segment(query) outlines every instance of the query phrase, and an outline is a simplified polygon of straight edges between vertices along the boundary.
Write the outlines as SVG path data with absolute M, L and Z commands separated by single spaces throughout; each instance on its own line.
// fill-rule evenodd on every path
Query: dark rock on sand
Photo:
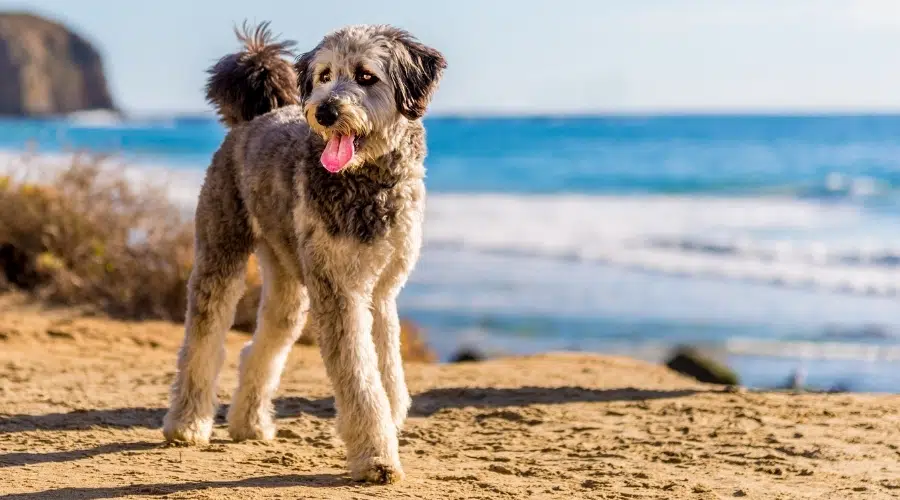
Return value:
M 448 360 L 452 363 L 477 362 L 485 360 L 486 356 L 476 349 L 467 347 L 459 350 Z
M 110 95 L 102 61 L 98 52 L 87 40 L 58 23 L 27 13 L 0 13 L 0 116 L 28 117 L 61 115 L 81 111 L 104 110 L 115 111 L 116 107 Z
M 672 357 L 666 364 L 670 369 L 694 378 L 702 382 L 723 385 L 739 385 L 739 378 L 735 372 L 709 355 L 704 355 L 698 348 L 682 346 L 675 350 Z

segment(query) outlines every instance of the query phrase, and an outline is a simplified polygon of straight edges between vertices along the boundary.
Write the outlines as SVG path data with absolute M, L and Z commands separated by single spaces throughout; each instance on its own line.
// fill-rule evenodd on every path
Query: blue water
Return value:
M 658 361 L 673 344 L 688 342 L 706 345 L 736 367 L 747 386 L 776 386 L 800 369 L 809 384 L 821 388 L 840 386 L 854 390 L 900 392 L 900 173 L 900 116 L 675 116 L 671 117 L 518 118 L 432 118 L 427 121 L 429 203 L 422 260 L 401 298 L 401 312 L 426 326 L 431 344 L 446 358 L 461 346 L 476 345 L 493 353 L 522 353 L 561 349 L 622 353 Z M 58 160 L 70 151 L 83 149 L 120 155 L 138 173 L 161 168 L 174 173 L 173 195 L 189 204 L 194 198 L 203 168 L 225 133 L 212 119 L 166 117 L 115 122 L 86 120 L 0 121 L 0 147 L 8 163 L 20 151 L 34 150 Z

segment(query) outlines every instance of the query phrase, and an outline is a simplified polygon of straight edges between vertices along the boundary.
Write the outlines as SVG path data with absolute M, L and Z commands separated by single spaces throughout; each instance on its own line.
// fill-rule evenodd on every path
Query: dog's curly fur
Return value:
M 290 63 L 282 57 L 291 55 L 291 50 L 296 44 L 291 41 L 276 42 L 269 28 L 269 23 L 265 22 L 253 29 L 245 23 L 241 31 L 235 30 L 236 37 L 245 45 L 245 50 L 235 54 L 230 54 L 220 59 L 208 72 L 210 76 L 206 88 L 207 100 L 216 107 L 223 122 L 231 127 L 281 107 L 299 103 L 297 92 L 297 75 Z
M 274 438 L 272 401 L 289 349 L 303 330 L 315 335 L 335 391 L 338 433 L 346 444 L 350 475 L 357 480 L 392 482 L 403 477 L 396 438 L 410 405 L 400 357 L 396 297 L 419 256 L 425 197 L 424 179 L 425 137 L 421 120 L 446 65 L 443 56 L 402 30 L 388 26 L 350 26 L 328 34 L 316 48 L 300 56 L 293 66 L 285 60 L 292 43 L 276 41 L 265 24 L 238 34 L 245 49 L 222 58 L 210 71 L 207 95 L 230 130 L 209 166 L 197 208 L 195 266 L 190 280 L 186 332 L 163 431 L 166 439 L 202 443 L 210 439 L 215 411 L 215 383 L 223 358 L 223 338 L 233 319 L 249 253 L 256 251 L 264 279 L 257 331 L 241 352 L 239 385 L 228 413 L 229 432 L 234 440 Z M 338 174 L 329 173 L 319 162 L 327 141 L 336 133 L 361 138 L 351 164 Z M 334 107 L 337 117 L 334 123 L 319 123 L 316 110 L 323 105 Z M 360 84 L 358 75 L 363 69 L 371 78 Z

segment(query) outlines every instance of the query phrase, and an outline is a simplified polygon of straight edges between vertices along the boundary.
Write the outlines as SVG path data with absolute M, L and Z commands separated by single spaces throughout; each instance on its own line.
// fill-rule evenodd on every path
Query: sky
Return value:
M 326 32 L 351 23 L 388 23 L 403 27 L 445 54 L 449 65 L 430 111 L 437 113 L 523 114 L 807 111 L 811 112 L 900 111 L 900 0 L 446 0 L 317 1 L 285 0 L 0 0 L 0 9 L 27 9 L 62 21 L 96 44 L 103 54 L 114 96 L 124 110 L 139 113 L 193 112 L 209 110 L 203 98 L 205 71 L 217 58 L 237 48 L 231 27 L 245 19 L 255 21 L 272 20 L 272 29 L 297 42 L 300 49 L 312 48 Z

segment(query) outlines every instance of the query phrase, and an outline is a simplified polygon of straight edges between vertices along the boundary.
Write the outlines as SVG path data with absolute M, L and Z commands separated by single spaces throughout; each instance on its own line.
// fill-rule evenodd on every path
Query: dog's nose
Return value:
M 315 116 L 316 120 L 323 126 L 331 126 L 336 123 L 339 117 L 337 108 L 333 103 L 327 102 L 319 106 L 316 111 Z

